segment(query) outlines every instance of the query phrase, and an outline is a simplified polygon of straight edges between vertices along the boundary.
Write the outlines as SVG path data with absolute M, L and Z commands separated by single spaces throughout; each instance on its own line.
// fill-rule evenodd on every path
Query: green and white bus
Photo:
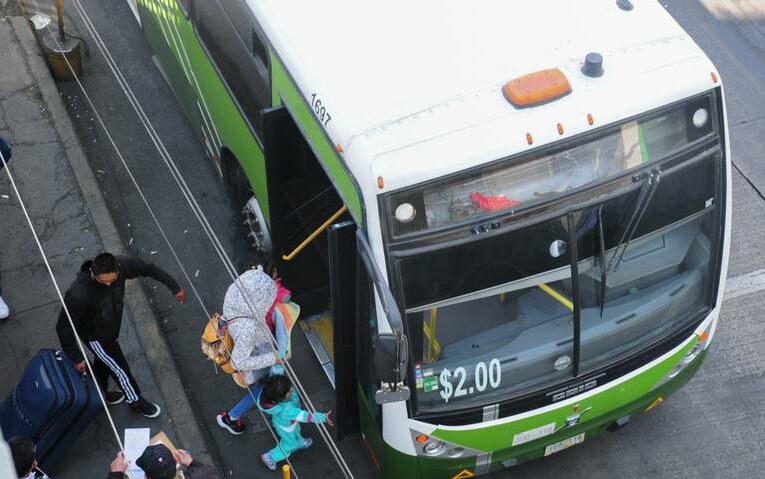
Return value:
M 304 328 L 336 390 L 338 435 L 361 433 L 381 477 L 451 478 L 485 474 L 546 456 L 627 424 L 631 417 L 654 408 L 694 376 L 716 331 L 727 267 L 731 216 L 731 163 L 721 80 L 707 56 L 655 0 L 488 2 L 441 1 L 399 2 L 252 0 L 138 0 L 138 12 L 147 41 L 238 207 L 244 207 L 256 248 L 278 262 L 304 309 Z

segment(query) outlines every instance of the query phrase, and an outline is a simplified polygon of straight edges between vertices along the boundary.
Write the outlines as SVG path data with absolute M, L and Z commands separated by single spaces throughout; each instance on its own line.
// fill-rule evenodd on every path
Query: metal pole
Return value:
M 290 479 L 291 477 L 290 466 L 287 464 L 286 464 L 282 466 L 282 479 Z
M 62 0 L 56 0 L 56 7 L 58 19 L 59 38 L 62 43 L 66 42 L 66 38 L 64 28 L 64 18 L 63 11 Z

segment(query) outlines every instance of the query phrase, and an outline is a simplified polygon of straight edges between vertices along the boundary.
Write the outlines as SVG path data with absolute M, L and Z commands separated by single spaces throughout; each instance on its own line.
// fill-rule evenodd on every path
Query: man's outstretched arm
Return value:
M 159 267 L 151 263 L 147 263 L 138 258 L 131 256 L 118 256 L 117 259 L 121 273 L 124 274 L 126 279 L 133 279 L 141 276 L 146 277 L 150 277 L 164 284 L 173 294 L 178 302 L 182 304 L 185 300 L 185 292 L 171 275 Z

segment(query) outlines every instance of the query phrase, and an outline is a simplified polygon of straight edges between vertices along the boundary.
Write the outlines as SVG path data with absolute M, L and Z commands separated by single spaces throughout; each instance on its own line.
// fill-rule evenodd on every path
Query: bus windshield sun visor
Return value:
M 530 152 L 526 152 L 469 170 L 383 195 L 381 212 L 388 227 L 388 234 L 393 238 L 402 238 L 431 233 L 474 222 L 502 216 L 511 216 L 576 193 L 590 187 L 643 168 L 678 151 L 686 150 L 698 142 L 709 138 L 718 130 L 718 123 L 711 114 L 713 94 L 709 93 L 657 111 L 648 113 L 618 125 L 608 126 L 585 135 Z

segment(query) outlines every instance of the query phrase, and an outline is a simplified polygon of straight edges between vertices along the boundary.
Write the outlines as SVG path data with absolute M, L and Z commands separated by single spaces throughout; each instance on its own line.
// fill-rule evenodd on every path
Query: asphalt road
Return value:
M 758 159 L 765 148 L 765 50 L 765 4 L 758 0 L 664 0 L 668 10 L 712 57 L 725 82 L 734 165 L 734 223 L 727 299 L 712 350 L 694 380 L 653 412 L 634 418 L 630 426 L 616 433 L 609 433 L 546 459 L 523 465 L 493 477 L 585 477 L 589 478 L 686 477 L 762 478 L 761 463 L 765 455 L 765 323 L 760 319 L 765 311 L 760 272 L 765 268 L 765 199 L 765 168 Z M 238 214 L 227 202 L 222 186 L 157 70 L 125 2 L 82 1 L 193 191 L 228 250 L 242 268 L 251 258 L 238 225 Z M 94 46 L 86 63 L 85 87 L 104 116 L 117 142 L 209 308 L 219 309 L 228 278 L 176 187 Z M 255 454 L 272 446 L 257 417 L 253 417 L 248 435 L 236 439 L 222 432 L 214 422 L 214 415 L 233 404 L 240 392 L 223 377 L 215 377 L 212 367 L 198 356 L 198 339 L 202 325 L 202 310 L 191 302 L 186 308 L 171 310 L 171 298 L 148 288 L 190 394 L 217 451 L 219 464 L 233 477 L 250 477 L 263 471 Z M 180 272 L 142 204 L 80 94 L 72 84 L 61 84 L 61 89 L 122 234 L 132 249 L 180 276 Z M 296 354 L 301 375 L 320 408 L 330 405 L 331 395 L 326 380 L 308 352 L 304 348 Z M 323 445 L 294 458 L 302 477 L 339 477 Z M 361 478 L 369 475 L 358 443 L 350 439 L 342 447 Z M 75 14 L 71 16 L 80 33 L 85 31 Z M 298 349 L 306 347 L 298 333 Z

